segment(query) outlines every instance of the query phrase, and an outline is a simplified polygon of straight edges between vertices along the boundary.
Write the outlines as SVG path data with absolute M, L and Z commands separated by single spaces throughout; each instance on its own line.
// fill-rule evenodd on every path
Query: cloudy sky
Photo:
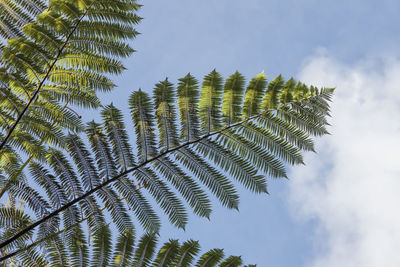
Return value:
M 200 78 L 215 68 L 226 77 L 239 69 L 248 79 L 264 70 L 270 79 L 281 73 L 286 79 L 292 76 L 309 84 L 336 88 L 330 129 L 331 135 L 317 140 L 317 154 L 306 154 L 306 165 L 290 169 L 290 180 L 269 181 L 269 196 L 257 196 L 241 190 L 240 212 L 227 210 L 216 204 L 210 221 L 192 217 L 185 233 L 164 224 L 161 235 L 164 240 L 171 238 L 192 238 L 200 241 L 204 250 L 214 247 L 225 248 L 226 254 L 241 255 L 247 263 L 257 263 L 260 267 L 274 266 L 349 267 L 360 266 L 367 267 L 400 266 L 400 214 L 397 209 L 400 202 L 400 165 L 397 160 L 400 149 L 400 17 L 400 0 L 327 0 L 323 1 L 311 0 L 153 0 L 144 2 L 140 15 L 145 18 L 138 29 L 142 34 L 132 44 L 138 52 L 125 63 L 129 70 L 117 79 L 118 91 L 104 96 L 103 100 L 127 110 L 127 95 L 139 88 L 150 93 L 155 83 L 167 77 L 173 82 L 189 72 Z

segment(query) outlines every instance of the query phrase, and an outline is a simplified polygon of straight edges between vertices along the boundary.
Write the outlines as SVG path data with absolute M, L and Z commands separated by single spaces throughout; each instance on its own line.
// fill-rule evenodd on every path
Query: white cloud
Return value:
M 321 54 L 310 59 L 300 72 L 300 79 L 306 83 L 337 88 L 332 108 L 332 114 L 330 131 L 333 135 L 324 137 L 317 142 L 317 154 L 308 154 L 305 161 L 307 166 L 294 169 L 290 185 L 291 203 L 299 216 L 306 219 L 315 219 L 320 227 L 315 233 L 316 254 L 306 266 L 323 267 L 384 267 L 400 267 L 400 101 L 400 61 L 388 58 L 376 60 L 365 60 L 353 66 L 347 66 L 324 54 Z

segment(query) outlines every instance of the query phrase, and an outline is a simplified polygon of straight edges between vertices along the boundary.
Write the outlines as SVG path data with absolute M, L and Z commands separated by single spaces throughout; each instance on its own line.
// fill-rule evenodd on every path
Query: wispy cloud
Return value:
M 307 266 L 324 267 L 336 266 L 389 267 L 400 266 L 400 214 L 399 210 L 400 198 L 400 61 L 391 58 L 365 60 L 353 66 L 344 65 L 323 53 L 309 59 L 302 70 L 299 78 L 307 83 L 337 88 L 333 106 L 330 131 L 333 135 L 322 138 L 317 144 L 318 154 L 307 155 L 307 166 L 294 170 L 290 184 L 291 203 L 299 216 L 306 219 L 315 219 L 320 227 L 315 233 L 316 253 Z

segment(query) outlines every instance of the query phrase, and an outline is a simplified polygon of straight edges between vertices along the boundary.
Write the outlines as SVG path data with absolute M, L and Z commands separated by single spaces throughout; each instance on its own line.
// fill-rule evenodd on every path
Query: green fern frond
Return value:
M 228 125 L 240 121 L 242 108 L 244 85 L 245 87 L 245 77 L 237 71 L 227 79 L 224 86 L 223 100 L 222 109 L 222 114 L 224 123 Z
M 242 110 L 243 116 L 244 118 L 259 114 L 261 109 L 261 103 L 267 83 L 266 77 L 263 71 L 262 73 L 254 77 L 250 82 L 246 90 L 243 106 L 243 112 Z
M 146 234 L 142 236 L 140 240 L 133 259 L 133 266 L 139 267 L 143 267 L 150 266 L 151 262 L 151 260 L 155 252 L 155 248 L 157 241 L 156 235 L 152 234 Z
M 178 160 L 189 170 L 218 198 L 221 203 L 229 208 L 234 208 L 238 210 L 239 198 L 235 189 L 233 185 L 226 177 L 211 166 L 197 154 L 191 150 L 183 148 L 179 150 L 180 153 L 176 155 L 177 160 Z
M 169 240 L 168 242 L 164 243 L 164 244 L 159 251 L 152 265 L 154 267 L 171 266 L 177 255 L 180 248 L 178 240 Z
M 171 223 L 180 228 L 184 228 L 187 222 L 188 218 L 185 207 L 172 191 L 170 191 L 167 185 L 161 180 L 157 176 L 151 169 L 145 168 L 141 168 L 135 172 L 135 176 L 139 181 L 145 187 L 167 215 Z
M 208 253 L 203 254 L 197 262 L 195 266 L 198 267 L 210 267 L 217 266 L 218 263 L 223 259 L 224 255 L 223 250 L 221 249 L 213 249 L 207 252 Z
M 135 165 L 135 162 L 133 157 L 132 150 L 123 120 L 123 117 L 121 111 L 111 104 L 111 105 L 105 107 L 101 113 L 106 134 L 107 134 L 108 138 L 112 145 L 113 154 L 116 160 L 116 163 L 120 170 L 124 170 Z
M 222 267 L 238 267 L 242 265 L 242 260 L 240 256 L 230 256 L 230 257 L 221 262 L 219 266 Z
M 198 103 L 199 99 L 198 84 L 198 80 L 189 73 L 183 78 L 179 79 L 178 88 L 177 86 L 178 105 L 180 113 L 181 131 L 181 139 L 189 141 L 192 140 L 197 139 L 199 135 L 199 122 L 197 114 L 198 112 Z
M 221 114 L 220 109 L 221 101 L 223 90 L 223 80 L 221 75 L 214 69 L 211 73 L 205 76 L 202 86 L 200 99 L 198 103 L 199 112 L 198 112 L 201 123 L 201 131 L 204 133 L 218 130 L 221 126 Z
M 93 247 L 94 245 L 92 259 L 89 265 L 95 267 L 100 266 L 104 267 L 109 266 L 110 262 L 111 254 L 111 233 L 110 228 L 106 225 L 101 225 L 95 233 L 94 232 L 93 239 Z
M 46 255 L 51 263 L 56 266 L 66 266 L 69 264 L 67 251 L 64 244 L 61 239 L 62 238 L 56 237 L 46 240 L 45 245 L 45 247 L 47 252 Z
M 146 230 L 152 232 L 141 243 L 150 247 L 136 251 L 134 260 L 141 266 L 158 265 L 171 261 L 178 266 L 189 266 L 197 253 L 195 243 L 180 246 L 175 240 L 166 244 L 153 262 L 152 258 L 155 252 L 155 234 L 161 223 L 146 197 L 151 196 L 175 226 L 184 228 L 189 218 L 181 197 L 195 214 L 208 217 L 211 211 L 210 204 L 202 186 L 217 197 L 224 206 L 238 209 L 239 198 L 231 178 L 236 180 L 255 193 L 267 192 L 267 177 L 286 177 L 286 163 L 293 165 L 303 163 L 301 151 L 313 150 L 312 136 L 325 134 L 330 100 L 333 90 L 308 87 L 292 79 L 285 83 L 280 75 L 268 84 L 263 73 L 252 79 L 244 92 L 244 77 L 237 72 L 224 83 L 222 76 L 215 71 L 206 76 L 200 93 L 197 80 L 189 74 L 180 80 L 176 89 L 167 79 L 156 84 L 153 93 L 153 100 L 143 91 L 134 92 L 129 99 L 129 105 L 136 135 L 137 159 L 136 163 L 121 111 L 112 105 L 106 106 L 102 112 L 103 123 L 89 122 L 85 129 L 90 146 L 90 150 L 78 133 L 65 136 L 61 133 L 55 134 L 54 139 L 65 148 L 74 162 L 73 166 L 64 153 L 54 148 L 48 150 L 45 159 L 55 173 L 51 173 L 40 163 L 30 164 L 31 174 L 37 183 L 48 195 L 44 200 L 26 183 L 6 183 L 8 192 L 20 199 L 29 199 L 28 205 L 40 218 L 34 227 L 40 226 L 38 234 L 42 239 L 57 238 L 51 235 L 61 225 L 68 228 L 62 234 L 68 246 L 68 262 L 74 265 L 89 263 L 88 248 L 85 243 L 86 233 L 81 229 L 84 221 L 88 226 L 88 240 L 95 239 L 95 250 L 104 265 L 110 264 L 111 258 L 109 237 L 105 228 L 107 216 L 103 216 L 102 211 L 107 210 L 120 233 L 119 246 L 124 248 L 123 254 L 114 252 L 113 264 L 118 265 L 131 259 L 133 251 L 125 246 L 133 243 L 132 236 L 134 230 L 130 210 Z M 40 151 L 39 131 L 47 131 L 39 126 L 47 121 L 54 119 L 49 113 L 51 109 L 57 110 L 52 101 L 44 102 L 44 97 L 37 102 L 41 106 L 32 110 L 28 117 L 32 128 L 18 128 L 15 134 L 27 132 L 36 138 L 29 147 L 12 143 L 13 147 Z M 228 257 L 224 262 L 222 250 L 214 249 L 201 256 L 197 266 L 239 266 L 241 261 L 240 257 Z M 4 100 L 3 127 L 12 122 L 12 116 L 19 111 L 22 100 L 18 97 Z M 20 160 L 7 145 L 1 163 L 8 177 L 13 166 L 20 168 Z M 27 241 L 14 236 L 24 234 L 23 230 L 14 229 L 3 242 L 9 250 Z M 64 262 L 63 250 L 57 255 L 50 240 L 46 245 L 57 262 Z M 69 113 L 59 117 L 63 124 L 70 125 L 74 120 Z M 43 119 L 31 117 L 39 112 Z M 177 113 L 176 108 L 179 108 L 180 122 Z M 57 209 L 52 213 L 51 206 Z
M 117 244 L 116 245 L 113 258 L 113 266 L 117 267 L 128 266 L 128 265 L 131 261 L 131 260 L 133 253 L 134 240 L 134 236 L 133 232 L 129 231 L 125 231 L 124 233 L 120 233 Z
M 190 266 L 196 256 L 199 253 L 200 249 L 199 241 L 189 240 L 185 242 L 184 242 L 182 246 L 180 248 L 177 256 L 175 260 L 175 263 L 177 267 L 186 267 Z

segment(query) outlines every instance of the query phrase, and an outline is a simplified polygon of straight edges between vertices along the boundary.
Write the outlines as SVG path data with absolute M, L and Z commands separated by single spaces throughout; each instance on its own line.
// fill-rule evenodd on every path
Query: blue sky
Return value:
M 154 0 L 145 2 L 140 14 L 144 19 L 137 29 L 142 33 L 132 44 L 138 52 L 124 63 L 129 70 L 115 80 L 119 87 L 112 93 L 102 96 L 104 104 L 112 101 L 127 113 L 127 98 L 132 91 L 139 88 L 150 93 L 155 83 L 168 76 L 172 83 L 189 72 L 200 78 L 215 68 L 226 77 L 238 69 L 249 79 L 263 70 L 270 79 L 281 73 L 285 77 L 303 78 L 309 82 L 323 83 L 328 82 L 327 86 L 358 86 L 351 77 L 342 78 L 349 73 L 354 73 L 354 77 L 361 77 L 361 85 L 372 75 L 388 70 L 380 79 L 386 82 L 392 69 L 390 63 L 399 56 L 400 26 L 400 1 L 337 0 L 333 1 L 233 0 Z M 322 205 L 329 195 L 311 200 L 308 195 L 321 191 L 311 191 L 303 181 L 308 181 L 313 186 L 319 185 L 331 177 L 332 181 L 336 181 L 330 170 L 341 166 L 335 159 L 343 147 L 328 144 L 341 144 L 343 139 L 324 138 L 316 149 L 323 150 L 317 156 L 310 155 L 311 166 L 292 169 L 290 180 L 269 181 L 269 196 L 257 196 L 241 190 L 240 212 L 226 210 L 214 201 L 214 211 L 210 221 L 192 216 L 185 232 L 173 228 L 165 221 L 161 234 L 161 239 L 178 238 L 199 240 L 203 249 L 218 247 L 225 248 L 226 254 L 241 255 L 247 263 L 256 263 L 260 266 L 329 266 L 328 262 L 337 245 L 332 238 L 331 223 L 323 212 L 324 207 L 328 210 L 337 205 Z M 311 205 L 312 201 L 323 203 L 318 209 Z M 366 257 L 363 253 L 357 263 L 367 262 Z M 344 260 L 342 266 L 358 266 Z M 340 199 L 346 196 L 326 191 Z M 387 84 L 385 88 L 392 88 L 392 84 Z M 362 239 L 358 244 L 364 246 Z M 376 86 L 370 92 L 376 92 Z

